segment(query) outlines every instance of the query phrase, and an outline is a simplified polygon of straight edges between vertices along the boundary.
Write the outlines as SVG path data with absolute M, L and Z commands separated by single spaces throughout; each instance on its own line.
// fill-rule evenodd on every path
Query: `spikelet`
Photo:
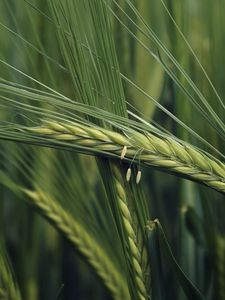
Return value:
M 128 183 L 129 182 L 131 177 L 131 168 L 128 168 L 126 175 L 126 179 Z

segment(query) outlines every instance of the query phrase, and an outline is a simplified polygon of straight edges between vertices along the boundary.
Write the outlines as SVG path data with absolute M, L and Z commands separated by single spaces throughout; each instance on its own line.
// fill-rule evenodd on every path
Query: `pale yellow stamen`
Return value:
M 128 183 L 129 182 L 131 177 L 131 168 L 128 168 L 126 175 L 126 179 Z
M 124 159 L 125 156 L 127 151 L 127 146 L 124 146 L 121 153 L 121 158 L 120 156 L 121 160 Z
M 140 182 L 141 178 L 141 171 L 139 170 L 136 177 L 136 184 L 138 184 Z

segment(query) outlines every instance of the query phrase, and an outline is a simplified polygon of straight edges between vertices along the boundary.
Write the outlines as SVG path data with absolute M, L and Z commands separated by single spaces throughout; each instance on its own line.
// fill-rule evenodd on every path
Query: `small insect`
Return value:
M 122 159 L 120 160 L 124 159 L 125 156 L 127 151 L 127 146 L 124 146 L 122 150 L 120 158 Z
M 136 178 L 136 184 L 140 184 L 139 183 L 141 179 L 141 172 L 142 171 L 138 170 Z
M 126 174 L 126 178 L 127 182 L 129 182 L 131 177 L 131 168 L 129 167 Z

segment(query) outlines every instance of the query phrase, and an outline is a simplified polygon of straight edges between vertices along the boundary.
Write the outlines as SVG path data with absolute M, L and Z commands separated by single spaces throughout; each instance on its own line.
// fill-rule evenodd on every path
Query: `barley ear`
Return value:
M 37 188 L 35 192 L 27 189 L 21 189 L 29 199 L 32 205 L 39 210 L 41 214 L 55 226 L 67 239 L 71 243 L 75 250 L 81 254 L 96 273 L 110 292 L 115 300 L 130 299 L 127 285 L 120 273 L 115 267 L 104 251 L 83 227 L 83 226 L 72 217 L 69 212 L 66 212 L 56 200 L 52 198 L 41 190 Z
M 137 291 L 138 299 L 141 300 L 147 300 L 148 298 L 145 283 L 143 271 L 141 265 L 141 252 L 138 245 L 132 217 L 129 208 L 127 200 L 126 192 L 123 183 L 123 179 L 121 175 L 120 170 L 116 164 L 112 164 L 112 171 L 116 189 L 118 205 L 121 213 L 124 228 L 128 241 L 129 251 L 128 256 L 130 256 L 131 264 L 133 269 L 135 273 L 135 282 Z
M 170 138 L 160 137 L 150 133 L 141 133 L 127 128 L 128 133 L 132 136 L 132 140 L 123 134 L 97 127 L 92 129 L 88 126 L 77 123 L 69 126 L 61 123 L 59 129 L 56 122 L 55 126 L 50 122 L 45 124 L 46 130 L 43 126 L 32 128 L 26 128 L 25 130 L 39 135 L 43 138 L 50 138 L 53 143 L 58 143 L 62 141 L 68 141 L 73 149 L 80 148 L 77 150 L 81 151 L 81 146 L 91 153 L 101 152 L 101 154 L 117 156 L 123 158 L 126 149 L 126 158 L 136 163 L 161 169 L 165 171 L 183 176 L 208 186 L 220 192 L 225 193 L 225 164 L 191 145 L 184 144 Z M 66 132 L 61 130 L 65 128 Z M 123 147 L 127 144 L 127 148 Z

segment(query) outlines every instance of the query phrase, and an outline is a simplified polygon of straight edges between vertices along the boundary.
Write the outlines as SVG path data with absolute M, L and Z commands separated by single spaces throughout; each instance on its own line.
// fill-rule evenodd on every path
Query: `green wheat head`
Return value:
M 75 250 L 77 250 L 84 256 L 87 261 L 97 274 L 102 280 L 113 296 L 115 300 L 125 299 L 129 299 L 129 294 L 127 289 L 126 282 L 121 276 L 119 272 L 115 267 L 107 256 L 101 248 L 96 242 L 78 222 L 67 212 L 58 204 L 56 200 L 52 198 L 44 192 L 39 189 L 33 191 L 22 189 L 24 193 L 30 200 L 32 205 L 60 231 L 67 239 L 73 246 Z
M 58 141 L 67 141 L 74 145 L 85 147 L 91 152 L 101 151 L 107 154 L 113 154 L 120 158 L 126 158 L 130 160 L 140 161 L 144 165 L 156 167 L 166 171 L 179 174 L 204 184 L 214 189 L 224 193 L 225 191 L 225 165 L 221 162 L 188 144 L 182 144 L 171 138 L 163 138 L 150 133 L 143 133 L 127 129 L 123 135 L 119 133 L 101 128 L 96 127 L 94 128 L 77 123 L 71 124 L 56 123 L 48 121 L 44 123 L 42 127 L 28 128 L 24 129 L 30 132 L 41 135 L 41 137 Z M 124 146 L 127 150 L 123 153 Z

